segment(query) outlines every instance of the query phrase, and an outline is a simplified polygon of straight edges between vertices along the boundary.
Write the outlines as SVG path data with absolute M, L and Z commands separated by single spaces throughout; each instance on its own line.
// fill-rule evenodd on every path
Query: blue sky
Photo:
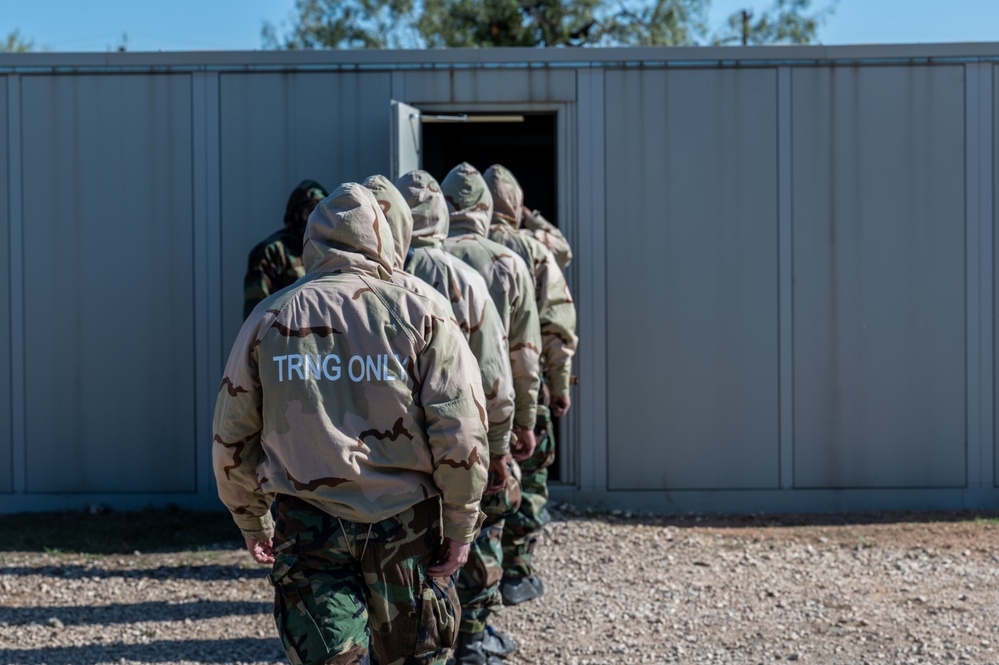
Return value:
M 113 51 L 124 43 L 130 51 L 189 50 L 251 50 L 261 48 L 261 26 L 266 20 L 278 26 L 286 25 L 295 0 L 0 0 L 0 36 L 16 29 L 39 48 L 56 51 Z M 834 13 L 819 32 L 819 41 L 825 44 L 999 41 L 999 0 L 839 0 Z M 759 11 L 770 6 L 771 0 L 712 0 L 712 24 L 717 27 L 729 13 L 746 8 Z

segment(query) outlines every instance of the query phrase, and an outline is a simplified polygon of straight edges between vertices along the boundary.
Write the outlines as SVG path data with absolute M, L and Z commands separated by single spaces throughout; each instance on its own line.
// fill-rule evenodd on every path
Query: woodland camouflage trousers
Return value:
M 457 591 L 461 606 L 460 632 L 474 633 L 485 629 L 493 607 L 501 603 L 499 588 L 503 573 L 503 558 L 502 537 L 505 519 L 516 512 L 521 502 L 519 472 L 513 472 L 517 465 L 508 454 L 507 461 L 512 471 L 502 492 L 483 495 L 480 507 L 485 516 L 482 528 L 471 546 L 468 560 L 457 575 Z
M 535 431 L 537 444 L 533 455 L 529 458 L 519 462 L 522 474 L 521 485 L 522 499 L 519 509 L 506 519 L 502 535 L 503 564 L 504 576 L 520 578 L 532 575 L 532 554 L 537 541 L 538 533 L 549 519 L 546 507 L 549 496 L 547 483 L 548 469 L 555 460 L 555 443 L 553 423 L 548 406 L 539 403 Z
M 276 500 L 275 561 L 270 579 L 275 589 L 275 621 L 291 665 L 331 664 L 425 665 L 445 663 L 455 639 L 460 613 L 452 578 L 427 578 L 425 570 L 438 553 L 442 540 L 439 498 L 429 499 L 393 517 L 370 525 L 340 520 L 296 498 L 282 495 Z

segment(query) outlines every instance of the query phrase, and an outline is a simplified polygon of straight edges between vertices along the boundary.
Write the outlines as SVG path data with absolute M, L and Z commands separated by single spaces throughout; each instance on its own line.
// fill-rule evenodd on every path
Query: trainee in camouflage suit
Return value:
M 509 408 L 504 427 L 493 428 L 494 419 L 490 417 L 490 485 L 484 494 L 481 507 L 486 516 L 481 532 L 473 543 L 468 560 L 457 578 L 458 594 L 462 609 L 459 643 L 455 656 L 456 664 L 461 665 L 485 662 L 489 650 L 505 654 L 517 649 L 512 640 L 488 626 L 488 619 L 499 600 L 496 592 L 502 575 L 502 538 L 504 519 L 520 506 L 519 470 L 509 452 L 510 424 L 513 412 L 513 393 L 511 384 Z M 469 265 L 441 249 L 449 228 L 448 206 L 436 180 L 427 171 L 415 170 L 400 177 L 395 183 L 413 212 L 412 248 L 406 269 L 437 287 L 462 309 L 496 311 L 484 278 Z M 505 366 L 509 377 L 509 355 L 503 325 L 496 314 L 496 331 L 480 343 L 494 360 L 498 358 Z M 488 395 L 492 388 L 485 376 L 483 382 Z M 507 477 L 507 468 L 516 470 L 512 477 Z M 481 650 L 476 636 L 482 636 Z M 478 345 L 470 343 L 474 353 Z
M 514 392 L 505 330 L 484 278 L 472 267 L 442 249 L 449 229 L 449 213 L 445 199 L 436 180 L 427 171 L 417 170 L 403 175 L 394 186 L 411 212 L 412 233 L 405 270 L 430 284 L 447 298 L 453 308 L 459 325 L 466 334 L 483 376 L 483 387 L 490 403 L 488 439 L 491 455 L 503 457 L 508 451 L 514 411 Z M 491 471 L 503 475 L 503 464 Z
M 493 455 L 508 456 L 513 410 L 513 386 L 502 323 L 480 276 L 463 263 L 446 254 L 444 258 L 448 260 L 445 276 L 437 275 L 435 279 L 426 279 L 406 271 L 412 268 L 417 249 L 412 247 L 414 218 L 408 204 L 397 187 L 381 174 L 367 177 L 363 184 L 372 192 L 384 213 L 392 233 L 395 248 L 392 281 L 436 301 L 453 312 L 455 323 L 463 333 L 479 365 L 488 416 L 489 480 L 485 494 L 498 491 L 509 478 L 506 465 L 498 465 Z M 481 281 L 479 285 L 473 283 L 476 278 Z M 515 489 L 519 498 L 519 483 Z
M 490 234 L 491 239 L 517 252 L 532 268 L 543 343 L 541 365 L 544 382 L 535 433 L 538 438 L 534 456 L 522 462 L 522 502 L 517 514 L 507 520 L 503 536 L 504 558 L 504 578 L 501 589 L 505 604 L 515 604 L 541 596 L 544 586 L 530 566 L 539 531 L 549 519 L 546 508 L 548 467 L 554 462 L 555 448 L 551 416 L 560 417 L 568 411 L 570 404 L 569 390 L 572 358 L 577 347 L 575 307 L 565 279 L 552 252 L 532 235 L 519 232 L 524 209 L 522 188 L 511 172 L 501 165 L 492 165 L 483 175 L 493 197 L 494 206 Z
M 311 180 L 305 180 L 299 184 L 291 194 L 286 205 L 283 227 L 256 245 L 249 254 L 248 267 L 244 280 L 244 320 L 255 306 L 266 297 L 292 284 L 306 274 L 302 259 L 303 234 L 309 215 L 319 201 L 328 195 L 321 185 Z
M 231 352 L 217 401 L 214 423 L 213 463 L 220 496 L 243 533 L 249 552 L 257 562 L 273 564 L 276 624 L 291 663 L 445 663 L 460 614 L 451 576 L 465 562 L 469 545 L 480 524 L 479 502 L 486 478 L 485 404 L 476 362 L 449 312 L 432 301 L 388 281 L 393 273 L 393 246 L 388 225 L 370 190 L 349 182 L 321 202 L 310 217 L 302 256 L 309 273 L 294 286 L 264 300 L 244 324 Z M 276 524 L 268 510 L 274 500 Z
M 541 339 L 530 269 L 514 252 L 486 238 L 492 211 L 492 198 L 480 173 L 468 163 L 462 163 L 451 171 L 440 185 L 450 212 L 449 229 L 445 249 L 478 270 L 485 278 L 491 294 L 506 324 L 516 396 L 515 427 L 518 437 L 529 441 L 529 445 L 515 446 L 513 452 L 516 459 L 529 459 L 534 449 L 533 429 L 537 411 L 537 392 L 539 388 L 539 358 Z M 493 530 L 485 534 L 491 539 L 487 547 L 483 543 L 483 551 L 491 552 L 491 565 L 487 576 L 479 583 L 481 590 L 477 595 L 482 612 L 476 614 L 477 623 L 465 623 L 457 655 L 467 655 L 466 663 L 487 662 L 485 654 L 506 655 L 516 648 L 511 639 L 486 625 L 490 606 L 499 602 L 498 589 L 503 572 L 496 569 L 502 558 L 501 543 L 496 542 L 497 533 Z M 503 514 L 504 519 L 513 513 L 511 504 Z

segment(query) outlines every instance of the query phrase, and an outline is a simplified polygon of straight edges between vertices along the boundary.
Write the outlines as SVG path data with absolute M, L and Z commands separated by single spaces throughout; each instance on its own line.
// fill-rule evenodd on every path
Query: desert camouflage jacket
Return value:
M 411 210 L 413 219 L 412 251 L 405 270 L 431 284 L 451 302 L 461 328 L 468 336 L 469 344 L 479 363 L 489 410 L 489 453 L 495 457 L 508 452 L 514 413 L 515 397 L 506 332 L 484 278 L 473 268 L 456 257 L 445 252 L 442 247 L 449 229 L 449 215 L 447 204 L 436 180 L 427 171 L 415 171 L 403 176 L 396 184 Z
M 572 358 L 577 346 L 575 306 L 565 278 L 552 253 L 534 237 L 518 232 L 523 211 L 523 190 L 511 172 L 501 165 L 492 165 L 483 175 L 493 197 L 494 207 L 489 236 L 492 240 L 516 252 L 532 269 L 542 340 L 541 367 L 553 396 L 564 396 L 568 394 L 571 375 Z
M 431 301 L 391 283 L 393 244 L 387 223 L 370 190 L 349 182 L 323 201 L 312 214 L 306 231 L 303 258 L 309 274 L 295 286 L 265 299 L 244 324 L 231 352 L 219 391 L 214 418 L 213 464 L 220 497 L 245 536 L 268 537 L 273 529 L 268 507 L 274 494 L 295 495 L 330 514 L 363 523 L 379 522 L 433 496 L 442 496 L 445 537 L 470 543 L 479 525 L 478 507 L 486 477 L 486 409 L 476 363 L 450 313 Z
M 441 185 L 450 214 L 448 235 L 443 248 L 469 265 L 483 276 L 507 334 L 515 394 L 514 425 L 523 428 L 534 428 L 540 379 L 539 359 L 541 348 L 541 337 L 530 269 L 516 253 L 486 237 L 492 212 L 492 199 L 485 182 L 479 172 L 469 164 L 463 163 L 452 169 Z
M 519 229 L 520 233 L 529 235 L 541 242 L 552 252 L 560 269 L 564 270 L 571 262 L 573 257 L 570 245 L 559 228 L 550 223 L 539 211 L 534 210 L 529 214 L 525 214 L 522 222 L 523 226 Z
M 438 230 L 428 236 L 424 230 L 428 223 L 423 204 L 418 205 L 418 225 L 414 228 L 414 213 L 398 188 L 383 176 L 375 175 L 365 180 L 364 185 L 373 192 L 388 220 L 396 245 L 393 279 L 420 293 L 423 287 L 438 297 L 453 311 L 456 322 L 466 337 L 480 368 L 489 421 L 488 442 L 490 455 L 503 455 L 508 451 L 514 406 L 514 393 L 505 331 L 483 278 L 469 266 L 440 249 L 441 240 L 446 237 L 448 213 L 442 195 L 437 191 L 439 212 L 433 226 Z M 428 180 L 427 195 L 432 177 L 423 172 Z M 409 185 L 419 188 L 414 178 Z M 444 227 L 438 226 L 442 214 Z M 404 191 L 412 193 L 408 186 Z

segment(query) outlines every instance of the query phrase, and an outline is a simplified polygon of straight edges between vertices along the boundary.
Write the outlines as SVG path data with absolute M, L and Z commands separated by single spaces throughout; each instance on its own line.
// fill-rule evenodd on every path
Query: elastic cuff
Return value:
M 490 429 L 487 436 L 489 452 L 490 455 L 495 457 L 505 455 L 510 450 L 510 428 L 503 428 L 503 431 Z
M 572 368 L 567 366 L 561 366 L 544 375 L 548 382 L 548 389 L 552 395 L 556 395 L 559 397 L 563 397 L 569 394 L 569 375 L 572 374 Z
M 443 533 L 444 537 L 459 543 L 472 543 L 479 531 L 485 516 L 480 510 L 476 510 L 475 518 L 473 523 L 469 525 L 463 524 L 457 524 L 450 520 L 445 515 L 443 523 Z
M 524 409 L 523 411 L 516 414 L 513 425 L 513 429 L 533 429 L 537 418 L 537 404 L 535 401 L 529 409 Z
M 271 514 L 268 512 L 261 516 L 239 515 L 233 514 L 234 521 L 239 528 L 243 535 L 247 538 L 264 541 L 271 539 L 274 534 L 274 522 Z

